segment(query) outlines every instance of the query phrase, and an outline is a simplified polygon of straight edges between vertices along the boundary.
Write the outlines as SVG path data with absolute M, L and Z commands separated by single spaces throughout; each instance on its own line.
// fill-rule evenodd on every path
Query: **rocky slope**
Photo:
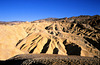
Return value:
M 1 24 L 0 27 L 0 59 L 3 60 L 7 59 L 18 54 L 42 54 L 40 53 L 51 54 L 68 55 L 86 56 L 87 57 L 95 57 L 100 58 L 100 16 L 98 15 L 94 16 L 82 16 L 67 18 L 56 19 L 58 18 L 51 19 L 47 19 L 43 21 L 37 22 L 36 21 L 30 22 L 13 23 L 11 24 Z
M 7 64 L 12 65 L 99 65 L 100 64 L 99 60 L 100 62 L 100 59 L 96 58 L 87 57 L 75 56 L 69 56 L 63 55 L 49 54 L 20 54 L 22 55 L 18 55 L 11 58 L 5 61 L 0 61 L 0 65 L 9 65 Z

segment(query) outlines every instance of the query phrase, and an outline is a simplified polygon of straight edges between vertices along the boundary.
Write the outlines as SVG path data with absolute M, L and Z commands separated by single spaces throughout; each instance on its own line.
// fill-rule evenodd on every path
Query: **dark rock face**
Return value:
M 70 55 L 79 55 L 80 57 L 81 52 L 81 48 L 77 45 L 73 43 L 71 44 L 65 45 L 66 51 L 67 49 L 67 54 Z

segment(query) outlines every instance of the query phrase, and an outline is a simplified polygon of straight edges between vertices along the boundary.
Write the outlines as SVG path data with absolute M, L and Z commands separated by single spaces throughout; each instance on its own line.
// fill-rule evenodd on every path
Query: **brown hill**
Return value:
M 0 59 L 3 60 L 7 59 L 15 55 L 20 54 L 30 54 L 28 53 L 35 54 L 39 54 L 43 53 L 50 54 L 69 55 L 85 56 L 90 57 L 96 57 L 100 58 L 100 16 L 96 15 L 97 16 L 81 16 L 77 17 L 67 18 L 56 19 L 48 22 L 49 21 L 39 22 L 23 22 L 16 24 L 12 25 L 8 24 L 4 25 L 0 25 L 0 55 Z

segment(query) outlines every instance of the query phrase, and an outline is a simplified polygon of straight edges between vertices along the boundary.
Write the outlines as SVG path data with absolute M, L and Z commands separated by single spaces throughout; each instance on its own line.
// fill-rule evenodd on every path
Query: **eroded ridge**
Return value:
M 96 46 L 91 43 L 90 42 L 90 41 L 86 39 L 87 36 L 86 35 L 82 33 L 81 32 L 81 30 L 85 31 L 86 30 L 85 34 L 86 32 L 88 32 L 86 28 L 82 25 L 81 24 L 69 23 L 53 22 L 49 24 L 49 25 L 45 23 L 41 23 L 39 24 L 38 22 L 37 29 L 35 29 L 40 31 L 36 32 L 38 31 L 34 32 L 36 31 L 30 33 L 30 34 L 19 43 L 19 41 L 16 45 L 16 47 L 25 52 L 29 53 L 33 53 L 33 54 L 37 53 L 38 54 L 42 53 L 51 54 L 56 54 L 69 55 L 73 55 L 86 56 L 93 57 L 97 56 L 95 57 L 100 57 L 100 53 L 99 55 L 100 52 L 98 48 L 99 48 L 96 44 Z M 78 34 L 78 32 L 81 33 L 81 35 Z M 39 25 L 42 24 L 42 26 Z M 97 40 L 96 38 L 95 40 Z M 92 36 L 92 33 L 91 34 Z

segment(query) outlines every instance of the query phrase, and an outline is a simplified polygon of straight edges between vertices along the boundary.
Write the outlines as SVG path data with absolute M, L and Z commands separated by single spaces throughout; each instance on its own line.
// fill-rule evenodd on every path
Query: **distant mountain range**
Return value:
M 69 22 L 78 23 L 82 23 L 87 24 L 87 23 L 93 26 L 100 26 L 100 15 L 88 16 L 90 15 L 79 15 L 81 16 L 74 17 L 74 16 L 69 18 L 65 17 L 66 18 L 47 18 L 33 21 L 30 22 L 58 22 L 56 21 L 61 22 Z M 7 22 L 3 21 L 0 21 L 0 24 L 15 24 L 17 22 L 18 23 L 25 22 L 27 21 L 11 21 Z

